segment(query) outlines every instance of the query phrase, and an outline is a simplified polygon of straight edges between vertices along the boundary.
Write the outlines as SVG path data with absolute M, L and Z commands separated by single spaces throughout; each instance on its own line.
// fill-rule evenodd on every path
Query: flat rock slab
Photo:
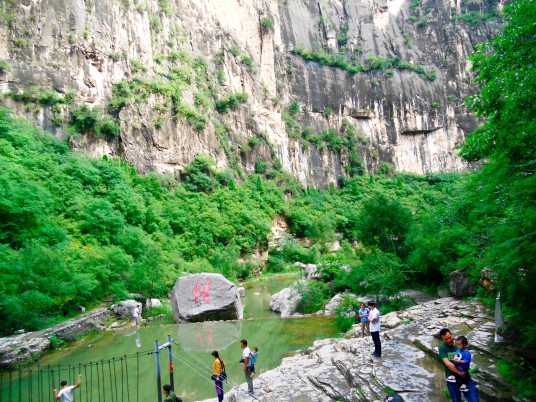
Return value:
M 243 319 L 243 308 L 238 287 L 220 274 L 206 273 L 183 276 L 178 279 L 170 293 L 170 302 L 174 318 L 176 322 L 190 322 Z
M 348 334 L 349 339 L 326 339 L 317 341 L 307 350 L 282 360 L 281 366 L 263 373 L 254 379 L 255 399 L 246 394 L 246 383 L 234 388 L 226 393 L 226 402 L 244 402 L 253 400 L 266 402 L 281 401 L 355 401 L 359 402 L 383 400 L 389 388 L 398 392 L 408 402 L 449 402 L 444 394 L 445 382 L 443 366 L 437 359 L 439 340 L 435 337 L 443 326 L 449 326 L 456 335 L 464 334 L 475 347 L 472 351 L 476 371 L 473 376 L 479 389 L 481 400 L 518 400 L 496 374 L 495 358 L 493 354 L 493 324 L 490 316 L 478 300 L 464 301 L 451 298 L 444 298 L 423 303 L 401 312 L 392 312 L 381 318 L 386 325 L 381 330 L 382 348 L 382 359 L 371 358 L 373 345 L 370 337 L 361 338 L 353 336 L 355 329 Z M 471 326 L 464 323 L 471 317 Z

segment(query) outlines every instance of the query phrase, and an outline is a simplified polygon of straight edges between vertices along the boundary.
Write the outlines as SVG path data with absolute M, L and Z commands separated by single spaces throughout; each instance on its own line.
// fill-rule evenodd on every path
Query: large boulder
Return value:
M 471 296 L 475 294 L 475 286 L 470 282 L 469 277 L 464 270 L 457 270 L 450 273 L 450 288 L 452 295 L 459 297 Z
M 281 313 L 281 317 L 288 317 L 296 313 L 298 305 L 301 299 L 301 294 L 299 291 L 299 287 L 305 283 L 305 281 L 297 281 L 293 286 L 285 288 L 271 296 L 270 303 L 270 310 Z
M 243 318 L 243 308 L 238 287 L 220 274 L 206 273 L 183 276 L 178 279 L 170 293 L 170 301 L 174 318 L 176 322 L 193 322 L 219 320 L 231 320 Z
M 146 301 L 145 305 L 147 309 L 162 307 L 162 303 L 160 299 L 148 298 Z
M 347 292 L 343 293 L 341 293 L 337 294 L 331 298 L 331 299 L 326 305 L 324 309 L 325 314 L 327 315 L 336 314 L 338 308 L 343 300 L 345 296 L 351 297 L 357 301 L 358 300 L 357 296 L 351 293 Z M 353 314 L 350 316 L 352 317 L 355 315 Z
M 42 354 L 50 348 L 50 338 L 41 333 L 35 336 L 31 333 L 4 338 L 0 338 L 0 369 L 6 369 L 12 367 L 17 364 L 26 361 Z
M 125 300 L 111 306 L 112 312 L 118 316 L 123 317 L 133 317 L 133 312 L 137 305 L 139 309 L 140 317 L 142 310 L 142 304 L 135 300 Z
M 478 284 L 483 287 L 486 291 L 490 291 L 495 290 L 495 284 L 496 280 L 494 276 L 494 272 L 489 268 L 485 268 L 481 270 L 481 273 Z
M 397 312 L 391 312 L 381 316 L 380 317 L 380 321 L 381 327 L 385 328 L 390 329 L 394 328 L 400 325 L 401 321 L 399 317 Z
M 315 264 L 306 264 L 299 262 L 295 262 L 293 265 L 304 270 L 307 276 L 308 281 L 309 280 L 314 279 L 314 280 L 318 280 L 322 279 L 322 274 L 317 265 Z

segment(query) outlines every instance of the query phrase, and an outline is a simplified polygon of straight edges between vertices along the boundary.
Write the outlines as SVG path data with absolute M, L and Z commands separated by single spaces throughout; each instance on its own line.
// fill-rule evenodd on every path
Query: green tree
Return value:
M 410 211 L 405 207 L 397 199 L 378 193 L 364 202 L 359 214 L 359 239 L 366 245 L 380 248 L 383 251 L 401 255 L 405 254 L 404 244 L 412 219 Z

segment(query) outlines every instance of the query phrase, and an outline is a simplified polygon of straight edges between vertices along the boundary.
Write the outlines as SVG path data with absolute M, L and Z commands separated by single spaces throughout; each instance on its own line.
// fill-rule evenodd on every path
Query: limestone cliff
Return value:
M 2 103 L 38 121 L 41 126 L 61 137 L 71 136 L 71 144 L 95 155 L 120 155 L 141 170 L 176 174 L 198 154 L 212 155 L 218 167 L 228 166 L 237 171 L 253 172 L 258 161 L 289 171 L 304 184 L 323 187 L 341 177 L 379 169 L 382 162 L 389 162 L 398 170 L 420 173 L 464 169 L 454 148 L 477 123 L 462 105 L 465 97 L 474 91 L 466 60 L 476 44 L 491 38 L 499 25 L 493 13 L 503 5 L 481 0 L 400 0 L 6 0 L 0 4 L 0 90 Z M 90 130 L 81 117 L 76 123 L 79 134 L 73 136 L 73 118 L 80 103 L 100 108 L 99 116 L 89 113 L 94 122 L 102 118 L 103 130 Z M 121 126 L 118 134 L 102 115 L 107 114 Z

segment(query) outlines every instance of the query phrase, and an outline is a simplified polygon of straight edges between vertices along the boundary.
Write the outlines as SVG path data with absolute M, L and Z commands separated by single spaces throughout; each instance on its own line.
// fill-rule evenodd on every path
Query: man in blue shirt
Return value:
M 361 306 L 359 310 L 358 309 L 358 314 L 361 326 L 361 337 L 365 336 L 365 329 L 366 331 L 366 335 L 369 335 L 370 333 L 368 315 L 369 317 L 369 310 L 365 305 L 364 303 L 361 303 Z

